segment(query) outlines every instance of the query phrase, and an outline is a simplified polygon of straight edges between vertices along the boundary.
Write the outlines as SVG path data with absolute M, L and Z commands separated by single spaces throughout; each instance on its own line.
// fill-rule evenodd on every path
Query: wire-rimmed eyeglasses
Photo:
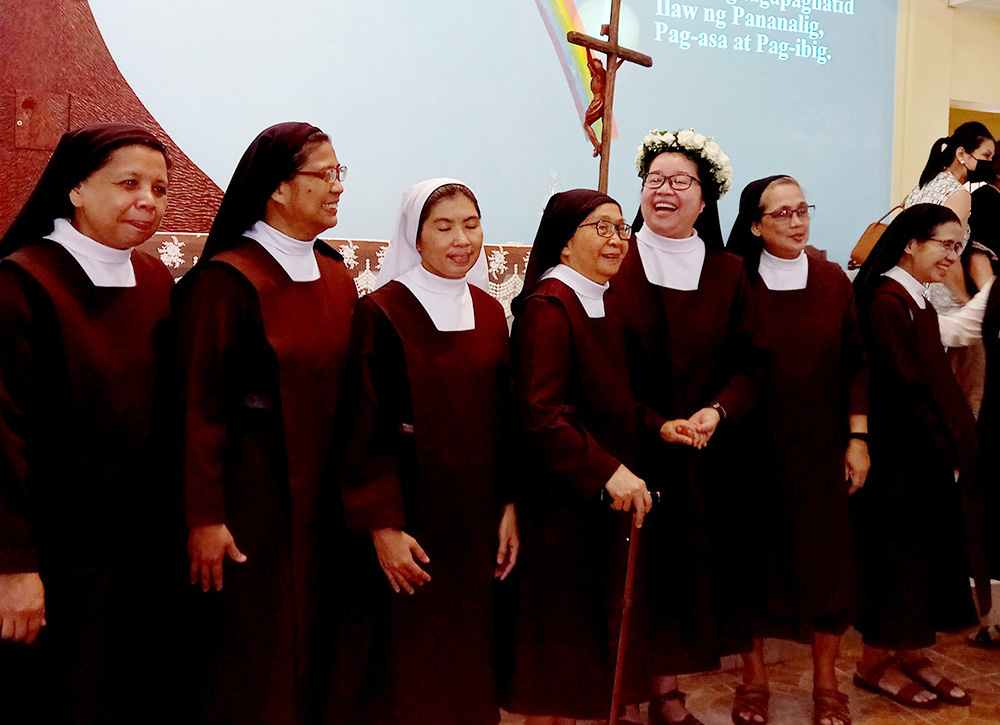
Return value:
M 935 238 L 927 238 L 922 241 L 927 241 L 934 242 L 942 246 L 946 252 L 950 252 L 954 251 L 956 255 L 960 256 L 963 252 L 965 247 L 965 242 L 963 241 L 944 240 Z
M 327 183 L 332 184 L 338 180 L 342 182 L 346 179 L 348 168 L 344 165 L 340 165 L 323 171 L 297 171 L 295 175 L 303 175 L 310 176 L 321 179 Z
M 612 238 L 616 230 L 620 239 L 625 240 L 630 239 L 632 232 L 632 226 L 626 223 L 615 225 L 613 222 L 604 220 L 593 222 L 580 224 L 578 228 L 588 226 L 595 226 L 599 236 L 606 238 Z
M 815 205 L 809 205 L 803 204 L 794 208 L 784 208 L 771 212 L 761 212 L 762 217 L 769 216 L 776 221 L 780 223 L 790 223 L 796 214 L 803 220 L 809 220 L 811 216 L 815 211 Z

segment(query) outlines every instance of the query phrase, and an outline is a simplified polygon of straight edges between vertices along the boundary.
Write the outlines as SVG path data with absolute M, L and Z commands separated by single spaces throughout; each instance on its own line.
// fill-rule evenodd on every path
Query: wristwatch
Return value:
M 720 403 L 716 402 L 712 402 L 709 407 L 717 411 L 720 417 L 720 421 L 726 419 L 727 414 L 724 408 Z

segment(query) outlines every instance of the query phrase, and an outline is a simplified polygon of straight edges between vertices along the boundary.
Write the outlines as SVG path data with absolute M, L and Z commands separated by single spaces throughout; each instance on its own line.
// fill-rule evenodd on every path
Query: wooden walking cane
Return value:
M 622 602 L 622 612 L 618 643 L 611 707 L 609 718 L 609 725 L 618 725 L 621 706 L 622 692 L 629 620 L 632 602 L 639 537 L 636 514 L 632 514 L 624 592 Z
M 632 513 L 624 590 L 622 601 L 622 611 L 617 652 L 609 725 L 618 725 L 620 717 L 625 660 L 629 622 L 637 561 L 639 534 L 636 515 Z M 650 491 L 653 505 L 660 501 L 660 491 Z

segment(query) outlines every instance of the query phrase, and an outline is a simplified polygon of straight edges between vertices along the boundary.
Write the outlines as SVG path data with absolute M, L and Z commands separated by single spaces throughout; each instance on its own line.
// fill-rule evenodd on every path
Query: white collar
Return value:
M 396 279 L 409 289 L 421 304 L 430 317 L 437 330 L 444 332 L 471 330 L 475 328 L 475 318 L 473 301 L 467 278 L 449 279 L 434 274 L 418 264 Z
M 87 275 L 93 284 L 98 287 L 136 287 L 136 282 L 134 270 L 131 261 L 131 249 L 121 250 L 110 247 L 88 237 L 75 228 L 67 218 L 54 219 L 54 231 L 45 238 L 61 245 L 71 254 Z
M 300 282 L 314 281 L 320 279 L 320 272 L 314 248 L 315 240 L 305 241 L 293 238 L 272 227 L 261 220 L 256 223 L 243 235 L 258 242 L 278 263 L 293 281 Z
M 601 318 L 605 317 L 604 293 L 611 286 L 607 283 L 601 285 L 589 279 L 570 266 L 561 263 L 548 270 L 541 276 L 540 280 L 551 278 L 557 279 L 565 284 L 575 293 L 588 317 L 593 318 Z
M 658 286 L 677 290 L 690 291 L 698 288 L 706 252 L 704 243 L 696 232 L 686 239 L 674 239 L 661 236 L 650 230 L 648 226 L 643 226 L 636 234 L 638 251 L 648 280 Z
M 894 280 L 903 286 L 921 309 L 925 309 L 927 304 L 925 296 L 926 290 L 926 286 L 915 279 L 910 273 L 898 266 L 895 266 L 882 275 Z
M 775 291 L 794 290 L 804 289 L 807 285 L 808 273 L 808 257 L 802 250 L 795 259 L 780 258 L 762 249 L 758 269 L 761 278 L 769 290 Z

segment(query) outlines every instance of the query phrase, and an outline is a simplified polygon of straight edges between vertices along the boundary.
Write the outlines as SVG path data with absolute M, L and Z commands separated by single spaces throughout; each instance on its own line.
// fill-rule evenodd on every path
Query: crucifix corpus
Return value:
M 585 114 L 584 126 L 595 148 L 594 156 L 601 155 L 599 191 L 607 193 L 612 123 L 612 112 L 616 73 L 621 64 L 626 60 L 645 67 L 651 67 L 653 62 L 651 56 L 620 46 L 618 42 L 619 17 L 621 0 L 612 0 L 610 24 L 602 26 L 601 35 L 608 37 L 607 41 L 574 31 L 567 32 L 567 42 L 586 47 L 588 55 L 588 65 L 591 75 L 591 89 L 595 96 Z M 590 127 L 599 117 L 602 121 L 602 138 L 598 146 L 594 130 Z M 602 67 L 600 59 L 593 56 L 592 51 L 602 52 L 606 55 L 607 70 Z

